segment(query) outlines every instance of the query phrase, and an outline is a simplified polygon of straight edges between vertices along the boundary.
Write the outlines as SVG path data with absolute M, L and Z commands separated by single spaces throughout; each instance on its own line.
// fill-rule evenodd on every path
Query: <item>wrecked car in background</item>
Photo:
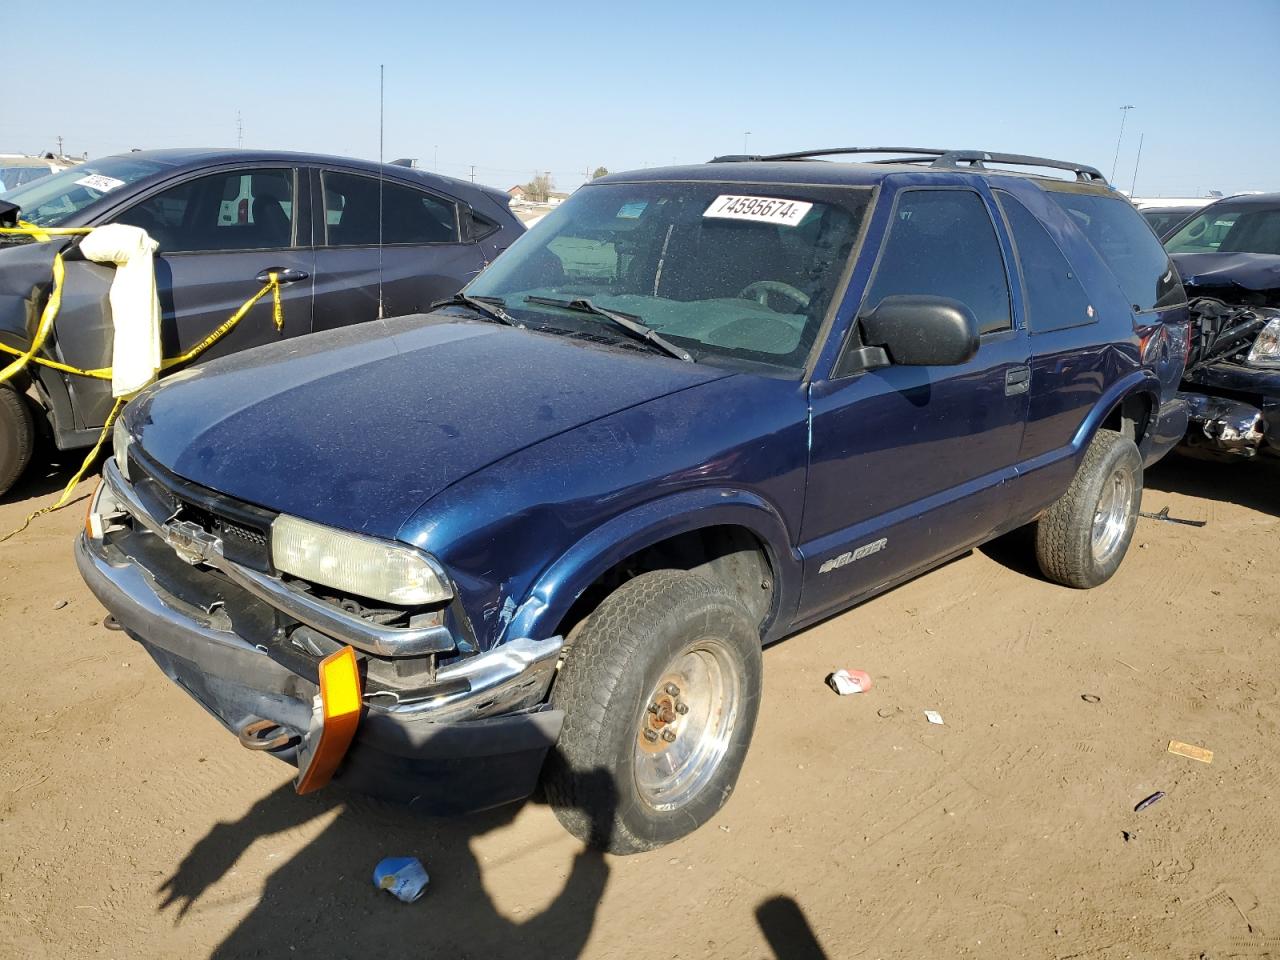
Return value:
M 418 312 L 459 289 L 525 231 L 500 191 L 402 166 L 311 154 L 203 149 L 144 151 L 94 160 L 7 192 L 3 199 L 8 221 L 41 228 L 92 227 L 120 223 L 144 229 L 159 245 L 154 269 L 160 304 L 163 356 L 173 358 L 203 341 L 274 274 L 279 280 L 284 323 L 277 330 L 269 303 L 248 313 L 237 327 L 200 357 L 202 361 L 280 339 L 375 319 L 381 298 L 384 317 Z M 24 236 L 0 236 L 0 343 L 26 350 L 50 292 L 54 254 L 62 252 L 66 273 L 55 331 L 40 355 L 82 369 L 104 368 L 112 362 L 113 326 L 108 295 L 115 269 L 89 260 L 78 250 L 83 237 L 56 236 L 48 243 Z M 95 443 L 114 403 L 109 382 L 32 366 L 0 388 L 0 496 L 14 484 L 30 460 L 37 430 L 47 427 L 61 451 Z
M 1184 223 L 1164 243 L 1180 272 L 1191 303 L 1194 330 L 1181 395 L 1188 404 L 1190 423 L 1183 451 L 1218 458 L 1252 458 L 1260 452 L 1280 455 L 1280 193 L 1234 197 L 1211 205 Z

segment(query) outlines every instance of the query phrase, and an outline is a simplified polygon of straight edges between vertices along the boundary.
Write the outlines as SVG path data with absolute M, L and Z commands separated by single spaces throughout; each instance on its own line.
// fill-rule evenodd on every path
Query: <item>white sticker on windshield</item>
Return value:
M 104 193 L 109 192 L 125 185 L 125 181 L 99 174 L 90 174 L 75 181 L 76 184 Z
M 777 198 L 731 195 L 720 195 L 710 204 L 702 216 L 710 218 L 721 218 L 771 223 L 784 226 L 797 226 L 812 207 L 812 203 Z

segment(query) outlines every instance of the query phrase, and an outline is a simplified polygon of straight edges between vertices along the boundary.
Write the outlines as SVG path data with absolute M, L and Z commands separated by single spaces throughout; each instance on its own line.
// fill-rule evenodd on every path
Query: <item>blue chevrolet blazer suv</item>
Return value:
M 152 386 L 127 406 L 75 552 L 83 576 L 119 627 L 246 746 L 297 765 L 299 793 L 334 781 L 438 813 L 471 811 L 542 792 L 571 833 L 618 854 L 654 848 L 695 830 L 727 802 L 742 766 L 762 698 L 762 647 L 1026 524 L 1044 576 L 1068 587 L 1090 588 L 1112 577 L 1131 542 L 1146 467 L 1183 437 L 1188 415 L 1175 394 L 1189 347 L 1186 296 L 1164 250 L 1138 212 L 1091 167 L 1029 156 L 910 148 L 846 149 L 751 157 L 605 176 L 577 191 L 453 298 L 427 313 L 315 334 L 219 359 Z

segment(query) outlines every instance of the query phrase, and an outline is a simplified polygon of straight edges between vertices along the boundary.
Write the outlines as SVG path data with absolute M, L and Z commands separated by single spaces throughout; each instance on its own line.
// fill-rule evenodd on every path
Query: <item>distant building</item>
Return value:
M 519 184 L 508 189 L 507 194 L 514 200 L 524 200 L 528 199 L 524 187 Z

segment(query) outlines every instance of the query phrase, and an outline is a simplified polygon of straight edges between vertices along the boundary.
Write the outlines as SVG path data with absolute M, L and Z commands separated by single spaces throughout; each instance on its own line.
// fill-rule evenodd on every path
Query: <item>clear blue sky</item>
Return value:
M 411 156 L 447 175 L 468 176 L 504 188 L 549 168 L 560 187 L 576 187 L 587 167 L 630 168 L 701 160 L 742 149 L 746 130 L 752 152 L 840 145 L 925 145 L 1025 152 L 1087 162 L 1111 174 L 1123 104 L 1131 104 L 1115 180 L 1129 188 L 1140 135 L 1145 137 L 1137 182 L 1138 195 L 1199 195 L 1209 190 L 1280 189 L 1280 0 L 1012 3 L 695 2 L 496 3 L 364 2 L 88 2 L 8 3 L 0 20 L 13 62 L 0 91 L 0 152 L 51 150 L 60 134 L 68 152 L 98 156 L 144 146 L 236 145 L 236 116 L 242 113 L 245 147 L 300 149 L 377 158 L 378 65 L 386 66 L 385 157 Z

